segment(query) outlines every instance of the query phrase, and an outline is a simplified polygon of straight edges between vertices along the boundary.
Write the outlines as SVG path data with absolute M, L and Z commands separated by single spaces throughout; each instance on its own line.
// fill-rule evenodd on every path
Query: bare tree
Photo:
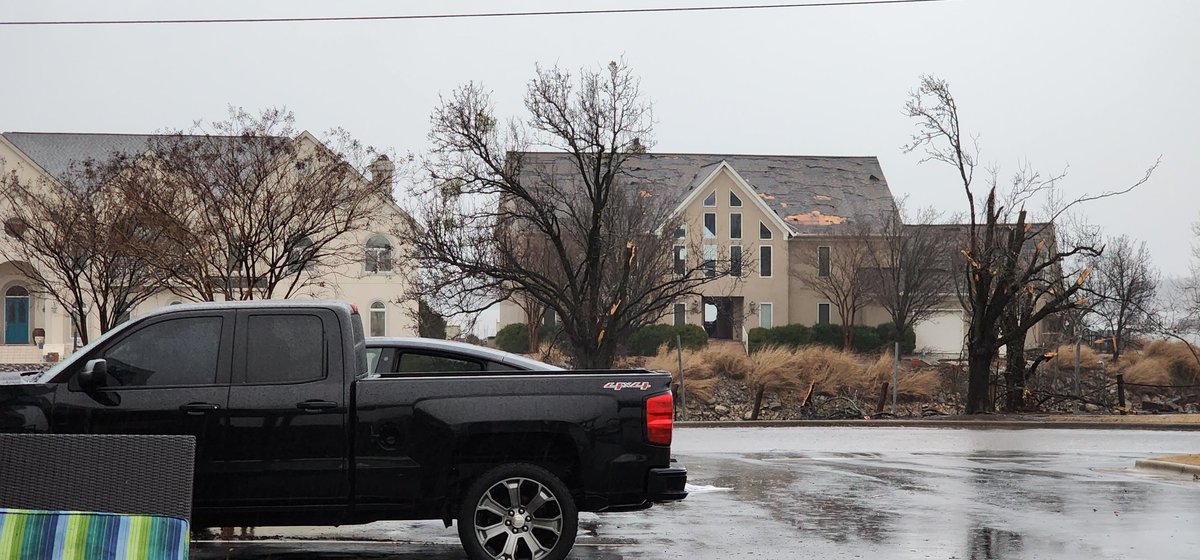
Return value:
M 984 412 L 990 408 L 988 393 L 991 366 L 1001 346 L 1020 344 L 1020 371 L 1010 371 L 1013 381 L 1010 393 L 1020 391 L 1025 373 L 1023 344 L 1028 329 L 1045 318 L 1083 303 L 1078 294 L 1088 273 L 1086 269 L 1064 270 L 1063 265 L 1077 255 L 1099 255 L 1100 248 L 1087 245 L 1064 247 L 1046 241 L 1045 236 L 1056 218 L 1078 204 L 1127 192 L 1147 181 L 1157 165 L 1152 166 L 1140 180 L 1124 189 L 1079 197 L 1063 205 L 1043 223 L 1036 224 L 1029 221 L 1025 203 L 1052 190 L 1060 176 L 1045 178 L 1024 168 L 1015 173 L 1010 191 L 1000 192 L 994 169 L 981 205 L 973 182 L 978 156 L 978 142 L 961 130 L 957 106 L 947 83 L 935 77 L 925 76 L 906 104 L 906 112 L 917 121 L 918 130 L 906 151 L 925 148 L 923 161 L 935 161 L 951 165 L 957 172 L 966 196 L 970 220 L 962 253 L 964 264 L 965 303 L 971 316 L 967 338 L 968 358 L 968 385 L 966 408 L 968 414 Z M 1021 320 L 1009 320 L 1002 331 L 1001 321 L 1014 303 L 1031 291 L 1032 311 L 1016 313 Z
M 855 230 L 846 236 L 833 239 L 828 248 L 822 247 L 815 251 L 808 251 L 802 260 L 804 265 L 798 277 L 804 285 L 827 299 L 836 310 L 841 324 L 843 351 L 853 350 L 853 334 L 858 315 L 873 299 L 869 292 L 871 275 L 864 272 L 872 265 L 871 229 L 867 223 L 855 225 Z
M 888 313 L 895 331 L 895 342 L 902 342 L 905 333 L 943 307 L 948 297 L 954 294 L 952 253 L 954 245 L 947 229 L 937 225 L 942 216 L 933 208 L 927 208 L 910 217 L 905 216 L 904 203 L 900 200 L 895 211 L 885 212 L 878 220 L 879 226 L 870 244 L 869 267 L 866 271 L 872 300 Z
M 455 302 L 459 314 L 472 312 L 519 293 L 533 299 L 559 316 L 566 349 L 577 367 L 609 367 L 628 333 L 663 316 L 671 304 L 697 292 L 698 287 L 728 274 L 728 264 L 692 257 L 677 271 L 674 250 L 680 217 L 673 214 L 675 200 L 657 185 L 641 184 L 624 172 L 625 160 L 646 147 L 651 133 L 651 107 L 641 97 L 639 82 L 625 65 L 613 62 L 601 70 L 582 70 L 577 77 L 559 68 L 538 68 L 525 96 L 526 120 L 497 121 L 489 94 L 479 84 L 464 85 L 442 101 L 432 117 L 432 151 L 426 166 L 431 180 L 413 195 L 424 202 L 416 213 L 423 233 L 410 240 L 423 269 L 423 292 L 441 302 Z M 528 153 L 531 146 L 548 147 L 552 154 Z
M 8 210 L 4 228 L 11 239 L 0 247 L 7 259 L 28 264 L 32 268 L 24 271 L 41 293 L 55 300 L 70 313 L 75 330 L 85 344 L 89 340 L 88 317 L 93 310 L 98 318 L 100 333 L 106 332 L 159 289 L 160 281 L 145 261 L 143 248 L 153 247 L 157 238 L 142 225 L 144 217 L 126 203 L 120 193 L 123 186 L 138 181 L 138 164 L 120 153 L 106 160 L 88 160 L 74 163 L 68 172 L 54 179 L 22 180 L 16 172 L 0 179 L 3 201 Z
M 1112 359 L 1114 363 L 1118 361 L 1123 349 L 1134 335 L 1151 330 L 1155 322 L 1152 313 L 1160 281 L 1159 273 L 1154 268 L 1145 242 L 1133 242 L 1126 234 L 1108 240 L 1103 254 L 1095 259 L 1092 265 L 1094 273 L 1085 285 L 1088 296 L 1094 299 L 1093 314 L 1111 334 L 1113 346 Z
M 376 185 L 364 178 L 367 156 L 372 153 L 338 129 L 321 140 L 293 130 L 294 116 L 285 110 L 269 109 L 256 116 L 239 109 L 231 109 L 228 119 L 211 125 L 155 137 L 145 157 L 154 167 L 153 179 L 131 187 L 126 194 L 145 216 L 162 249 L 146 254 L 152 265 L 170 280 L 166 287 L 182 297 L 201 301 L 290 297 L 343 264 L 361 258 L 361 246 L 351 233 L 365 230 L 384 205 L 391 204 L 390 181 Z M 379 256 L 376 266 L 391 266 L 391 254 Z

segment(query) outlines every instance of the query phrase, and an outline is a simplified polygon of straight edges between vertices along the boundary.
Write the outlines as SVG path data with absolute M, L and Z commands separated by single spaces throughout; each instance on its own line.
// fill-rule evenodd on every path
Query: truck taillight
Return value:
M 672 441 L 673 417 L 673 400 L 670 392 L 649 398 L 645 401 L 646 411 L 646 427 L 647 439 L 649 443 L 661 445 L 670 445 Z

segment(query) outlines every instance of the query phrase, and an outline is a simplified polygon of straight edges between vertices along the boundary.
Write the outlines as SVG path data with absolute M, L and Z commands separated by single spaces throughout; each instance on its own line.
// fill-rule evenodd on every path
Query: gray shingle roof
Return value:
M 785 156 L 761 155 L 684 154 L 653 153 L 630 155 L 623 168 L 628 184 L 653 192 L 662 192 L 680 203 L 725 160 L 756 192 L 760 198 L 798 235 L 834 234 L 852 224 L 873 218 L 894 209 L 894 200 L 876 157 Z M 571 169 L 567 154 L 555 152 L 524 153 L 526 174 L 532 169 L 553 169 L 556 181 L 569 180 Z
M 104 160 L 118 153 L 129 156 L 144 153 L 147 149 L 153 135 L 113 134 L 4 132 L 4 137 L 53 177 L 60 178 L 69 172 L 72 165 L 80 163 L 88 159 Z
M 166 135 L 144 134 L 70 133 L 50 133 L 6 132 L 1 135 L 56 179 L 60 179 L 69 173 L 72 167 L 89 159 L 104 161 L 118 154 L 131 157 L 142 154 L 149 150 L 155 138 L 164 138 Z M 223 139 L 245 140 L 240 137 L 216 137 Z M 276 139 L 282 137 L 262 137 Z

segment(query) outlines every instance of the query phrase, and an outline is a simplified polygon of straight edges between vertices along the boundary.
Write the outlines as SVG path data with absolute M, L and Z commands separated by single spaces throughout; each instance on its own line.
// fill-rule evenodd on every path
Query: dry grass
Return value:
M 799 392 L 813 384 L 817 393 L 831 396 L 844 394 L 875 395 L 885 381 L 890 382 L 894 360 L 890 353 L 869 360 L 857 355 L 822 346 L 808 346 L 797 349 L 768 346 L 747 357 L 739 348 L 721 347 L 694 352 L 684 351 L 683 356 L 686 386 L 689 395 L 705 401 L 710 400 L 717 385 L 723 380 L 742 380 L 754 390 L 762 388 L 768 391 Z M 935 370 L 912 370 L 902 367 L 898 388 L 899 394 L 906 398 L 915 399 L 932 397 L 943 385 L 943 375 Z M 667 371 L 678 381 L 678 357 L 674 351 L 661 351 L 658 355 L 646 359 L 643 368 Z
M 1075 349 L 1074 345 L 1061 345 L 1056 350 L 1056 356 L 1046 365 L 1051 365 L 1061 370 L 1073 370 L 1075 363 Z M 1079 354 L 1081 369 L 1099 369 L 1101 357 L 1090 347 L 1086 345 L 1081 345 Z
M 1121 369 L 1125 379 L 1128 383 L 1155 385 L 1188 385 L 1200 383 L 1200 364 L 1186 343 L 1178 341 L 1166 341 L 1160 340 L 1149 343 L 1139 356 L 1122 357 Z
M 708 349 L 701 352 L 703 359 L 715 377 L 726 377 L 734 379 L 744 379 L 748 372 L 752 371 L 751 361 L 741 346 L 730 346 L 726 345 L 721 347 Z
M 797 389 L 803 385 L 796 353 L 790 349 L 776 346 L 770 346 L 759 350 L 746 359 L 747 370 L 744 374 L 749 385 L 756 389 L 778 390 Z

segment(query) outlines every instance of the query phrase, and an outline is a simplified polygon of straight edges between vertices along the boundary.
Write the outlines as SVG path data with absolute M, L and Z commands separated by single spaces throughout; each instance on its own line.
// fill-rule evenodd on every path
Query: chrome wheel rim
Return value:
M 535 480 L 517 477 L 497 482 L 484 492 L 477 504 L 474 517 L 474 533 L 480 545 L 486 553 L 496 560 L 539 560 L 549 555 L 561 537 L 563 528 L 563 516 L 558 499 L 546 486 Z

